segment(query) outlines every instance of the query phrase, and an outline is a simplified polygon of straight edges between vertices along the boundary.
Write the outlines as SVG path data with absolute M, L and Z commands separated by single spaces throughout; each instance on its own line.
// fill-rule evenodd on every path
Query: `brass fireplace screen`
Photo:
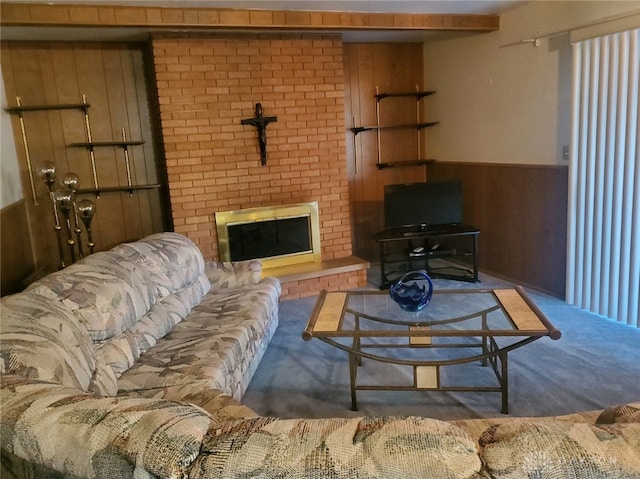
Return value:
M 264 268 L 268 268 L 317 261 L 321 259 L 320 244 L 320 234 L 318 202 L 310 202 L 279 206 L 252 208 L 240 210 L 221 212 L 215 214 L 220 261 L 237 261 L 251 259 L 261 259 Z

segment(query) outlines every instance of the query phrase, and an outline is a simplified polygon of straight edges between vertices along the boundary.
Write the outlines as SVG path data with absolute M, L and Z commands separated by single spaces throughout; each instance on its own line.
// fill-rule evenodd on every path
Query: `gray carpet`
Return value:
M 491 392 L 358 391 L 358 412 L 351 411 L 347 353 L 316 339 L 304 341 L 301 337 L 317 297 L 310 298 L 280 302 L 280 325 L 242 401 L 261 415 L 289 418 L 353 417 L 363 415 L 417 415 L 447 420 L 456 419 L 500 416 L 500 393 Z M 540 416 L 564 414 L 640 400 L 640 330 L 626 326 L 572 307 L 560 300 L 529 290 L 529 294 L 557 328 L 562 331 L 562 336 L 557 342 L 545 337 L 509 353 L 510 416 Z M 510 284 L 482 274 L 481 282 L 476 284 L 438 279 L 434 280 L 434 288 L 486 288 L 506 286 Z M 462 381 L 474 381 L 491 370 L 474 364 L 468 364 L 448 374 L 462 376 Z M 366 360 L 362 372 L 374 376 L 401 377 L 406 371 L 377 367 L 381 364 Z

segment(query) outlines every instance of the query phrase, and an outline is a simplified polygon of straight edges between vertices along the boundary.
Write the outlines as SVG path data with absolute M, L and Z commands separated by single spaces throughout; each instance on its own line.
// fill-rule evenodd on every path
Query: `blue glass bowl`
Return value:
M 391 285 L 389 290 L 391 298 L 404 310 L 410 312 L 416 312 L 421 310 L 428 305 L 431 300 L 433 292 L 433 285 L 431 280 L 425 270 L 415 271 L 407 273 L 395 283 Z

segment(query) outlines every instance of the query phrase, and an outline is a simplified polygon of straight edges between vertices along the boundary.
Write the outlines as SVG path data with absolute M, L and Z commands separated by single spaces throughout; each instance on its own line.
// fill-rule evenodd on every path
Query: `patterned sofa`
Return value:
M 448 422 L 416 417 L 375 417 L 286 420 L 259 416 L 239 402 L 277 326 L 279 282 L 272 278 L 260 279 L 260 262 L 206 263 L 192 241 L 173 233 L 163 233 L 98 253 L 32 284 L 26 291 L 2 299 L 0 338 L 1 396 L 0 423 L 1 477 L 92 478 L 453 478 L 520 477 L 640 478 L 640 403 L 561 418 L 516 419 L 504 418 Z

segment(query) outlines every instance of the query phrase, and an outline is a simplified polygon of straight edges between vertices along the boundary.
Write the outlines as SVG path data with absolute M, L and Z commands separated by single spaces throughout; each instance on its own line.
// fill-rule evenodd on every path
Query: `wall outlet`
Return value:
M 563 145 L 562 148 L 562 160 L 567 161 L 569 161 L 569 145 Z

